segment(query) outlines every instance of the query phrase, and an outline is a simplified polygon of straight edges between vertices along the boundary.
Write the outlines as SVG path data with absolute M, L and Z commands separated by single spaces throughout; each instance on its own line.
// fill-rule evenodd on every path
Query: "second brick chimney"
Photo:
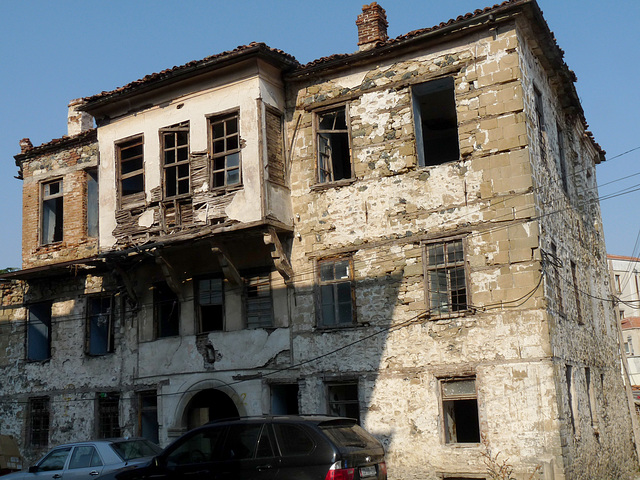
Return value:
M 356 23 L 358 30 L 358 45 L 360 51 L 369 49 L 374 47 L 377 42 L 383 42 L 388 39 L 387 30 L 388 24 L 385 11 L 376 1 L 368 5 L 363 5 L 361 14 L 357 18 Z
M 83 99 L 73 99 L 68 105 L 68 136 L 74 136 L 93 128 L 93 117 L 87 113 L 78 109 L 86 103 Z

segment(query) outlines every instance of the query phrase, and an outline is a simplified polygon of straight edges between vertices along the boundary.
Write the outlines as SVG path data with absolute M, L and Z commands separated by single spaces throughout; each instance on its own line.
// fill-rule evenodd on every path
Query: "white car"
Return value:
M 99 479 L 103 476 L 121 468 L 146 463 L 150 458 L 161 452 L 160 447 L 145 439 L 109 439 L 65 444 L 55 447 L 40 460 L 26 471 L 11 473 L 2 477 L 2 480 L 42 480 L 53 479 L 76 480 L 88 480 Z

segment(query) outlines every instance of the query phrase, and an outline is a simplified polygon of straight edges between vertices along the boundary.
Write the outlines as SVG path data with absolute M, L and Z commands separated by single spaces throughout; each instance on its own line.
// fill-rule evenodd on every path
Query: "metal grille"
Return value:
M 38 398 L 33 398 L 29 400 L 29 418 L 30 422 L 29 437 L 29 442 L 31 446 L 42 447 L 46 447 L 48 444 L 49 430 L 49 418 L 50 414 L 49 409 L 49 397 L 40 397 Z

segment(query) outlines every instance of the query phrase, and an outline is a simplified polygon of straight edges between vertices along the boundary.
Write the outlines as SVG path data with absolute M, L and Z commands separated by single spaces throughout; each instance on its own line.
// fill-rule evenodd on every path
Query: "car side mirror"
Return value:
M 29 473 L 35 473 L 39 470 L 37 465 L 33 465 L 29 467 L 28 470 Z

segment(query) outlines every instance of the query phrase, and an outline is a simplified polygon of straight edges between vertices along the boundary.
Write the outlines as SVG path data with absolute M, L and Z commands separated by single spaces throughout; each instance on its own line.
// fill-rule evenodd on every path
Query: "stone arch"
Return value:
M 175 421 L 173 432 L 185 432 L 201 423 L 223 417 L 240 416 L 246 416 L 247 414 L 245 407 L 241 398 L 233 389 L 226 384 L 218 380 L 211 379 L 198 382 L 188 387 L 181 397 L 176 408 Z M 216 412 L 210 409 L 208 413 L 204 413 L 205 418 L 200 414 L 200 422 L 194 420 L 193 414 L 195 409 L 206 409 L 212 402 L 220 405 L 220 410 Z

